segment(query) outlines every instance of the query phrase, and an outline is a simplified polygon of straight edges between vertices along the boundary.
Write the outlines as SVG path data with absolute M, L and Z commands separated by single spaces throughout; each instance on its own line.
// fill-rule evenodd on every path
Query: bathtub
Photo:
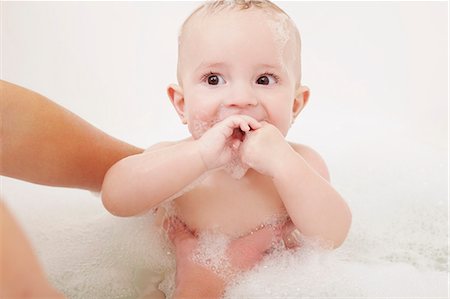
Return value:
M 347 240 L 340 248 L 331 252 L 318 249 L 312 244 L 299 251 L 282 253 L 267 258 L 251 271 L 243 275 L 227 291 L 226 298 L 298 298 L 302 297 L 353 298 L 397 297 L 410 298 L 448 298 L 448 111 L 447 2 L 279 2 L 280 6 L 295 20 L 302 35 L 302 61 L 303 83 L 311 88 L 310 102 L 289 132 L 288 139 L 310 145 L 323 155 L 330 170 L 332 183 L 348 202 L 353 214 L 353 224 Z M 186 137 L 187 129 L 181 125 L 165 94 L 167 84 L 176 81 L 176 37 L 182 21 L 197 5 L 191 2 L 77 3 L 3 2 L 2 7 L 2 78 L 34 90 L 52 99 L 113 136 L 142 147 L 164 140 L 174 140 Z M 173 260 L 159 233 L 152 225 L 153 215 L 130 218 L 116 218 L 105 211 L 98 196 L 85 191 L 40 186 L 2 177 L 2 196 L 26 231 L 51 282 L 70 298 L 137 298 L 150 288 L 161 283 L 169 289 L 174 265 Z

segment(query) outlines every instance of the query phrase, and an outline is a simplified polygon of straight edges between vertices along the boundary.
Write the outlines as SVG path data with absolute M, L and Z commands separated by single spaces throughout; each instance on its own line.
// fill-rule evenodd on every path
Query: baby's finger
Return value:
M 243 120 L 243 117 L 239 115 L 234 115 L 228 118 L 224 121 L 224 124 L 231 129 L 240 128 L 242 124 L 246 122 L 244 118 Z
M 227 131 L 226 137 L 230 137 L 234 129 L 239 128 L 243 131 L 246 132 L 260 128 L 261 126 L 258 122 L 258 121 L 251 117 L 246 115 L 234 115 L 229 117 L 225 120 L 223 124 L 229 129 L 231 129 L 231 132 Z
M 217 125 L 217 128 L 220 128 L 225 138 L 228 138 L 232 136 L 235 128 L 240 128 L 241 120 L 237 117 L 230 117 L 225 120 L 221 122 Z
M 241 115 L 234 115 L 228 118 L 227 118 L 224 124 L 228 130 L 224 131 L 223 131 L 226 138 L 227 138 L 231 137 L 235 132 L 237 128 L 238 131 L 239 129 L 243 132 L 248 132 L 250 131 L 250 127 L 248 124 L 248 120 L 246 119 Z
M 240 127 L 240 129 L 245 132 L 251 131 L 249 130 L 251 129 L 248 123 L 244 120 L 245 121 L 241 122 Z
M 253 118 L 248 116 L 246 116 L 247 123 L 252 130 L 254 130 L 258 129 L 262 127 L 262 124 L 260 122 Z

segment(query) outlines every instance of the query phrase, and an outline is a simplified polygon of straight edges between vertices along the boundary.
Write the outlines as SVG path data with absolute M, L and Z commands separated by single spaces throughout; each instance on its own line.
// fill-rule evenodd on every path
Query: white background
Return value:
M 385 174 L 405 167 L 416 173 L 427 166 L 439 182 L 431 191 L 443 197 L 446 192 L 448 89 L 448 75 L 447 2 L 276 2 L 289 14 L 299 27 L 302 37 L 303 83 L 311 88 L 310 102 L 287 136 L 292 141 L 308 144 L 320 152 L 328 163 L 333 180 L 339 190 L 352 189 L 355 184 L 346 185 L 355 177 L 376 175 L 383 181 Z M 166 86 L 176 80 L 177 40 L 178 31 L 183 21 L 199 3 L 192 2 L 2 2 L 2 79 L 30 88 L 57 102 L 111 135 L 141 147 L 147 147 L 156 142 L 183 138 L 189 133 L 178 119 L 166 95 Z M 400 174 L 410 177 L 412 172 Z

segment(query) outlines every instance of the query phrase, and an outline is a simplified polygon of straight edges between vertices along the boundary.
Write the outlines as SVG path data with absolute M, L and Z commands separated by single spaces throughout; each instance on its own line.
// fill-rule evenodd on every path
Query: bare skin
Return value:
M 192 17 L 185 32 L 189 37 L 182 44 L 179 63 L 182 67 L 179 73 L 182 85 L 169 85 L 168 95 L 182 122 L 187 125 L 192 137 L 179 142 L 163 145 L 140 154 L 128 157 L 114 165 L 106 174 L 102 197 L 105 207 L 115 215 L 130 216 L 142 213 L 175 196 L 174 202 L 179 217 L 193 231 L 216 229 L 232 237 L 243 235 L 275 217 L 281 219 L 287 215 L 302 234 L 323 239 L 334 247 L 340 246 L 347 236 L 351 221 L 351 213 L 345 201 L 330 183 L 328 169 L 320 155 L 308 146 L 289 142 L 285 138 L 290 126 L 306 104 L 309 97 L 309 89 L 298 82 L 290 53 L 294 53 L 295 44 L 291 41 L 281 47 L 276 34 L 268 24 L 274 19 L 263 11 L 254 8 L 247 10 L 223 10 L 206 16 Z M 242 163 L 250 168 L 242 178 L 238 180 L 230 177 L 224 169 L 233 158 L 236 154 Z M 251 43 L 253 47 L 242 47 Z M 204 181 L 196 182 L 201 176 Z M 263 35 L 253 33 L 263 31 Z M 238 138 L 236 131 L 242 132 Z
M 174 295 L 174 299 L 191 298 L 199 298 L 218 299 L 222 297 L 226 289 L 228 281 L 208 268 L 198 264 L 192 260 L 193 253 L 198 245 L 198 240 L 194 233 L 188 229 L 186 225 L 176 218 L 165 221 L 164 226 L 168 234 L 169 238 L 175 246 L 175 253 L 177 262 L 176 281 L 177 288 Z M 289 248 L 297 248 L 300 244 L 295 241 L 289 240 L 291 233 L 295 228 L 291 222 L 283 227 L 270 228 L 266 227 L 254 233 L 233 240 L 229 246 L 227 253 L 227 257 L 230 262 L 229 268 L 225 270 L 232 275 L 237 274 L 249 270 L 265 257 L 267 251 L 272 248 L 272 242 L 283 239 L 284 243 Z M 169 221 L 172 225 L 168 225 Z
M 64 296 L 54 289 L 47 280 L 39 262 L 34 253 L 32 248 L 25 235 L 3 202 L 0 201 L 0 230 L 1 228 L 0 243 L 0 298 L 64 298 Z
M 0 100 L 2 127 L 0 138 L 1 142 L 1 155 L 0 174 L 31 182 L 47 185 L 73 187 L 94 191 L 100 191 L 105 173 L 111 165 L 124 157 L 142 152 L 142 149 L 129 145 L 102 132 L 79 117 L 41 95 L 11 83 L 0 81 Z M 19 224 L 5 205 L 0 201 L 1 246 L 0 257 L 0 298 L 65 298 L 48 281 L 37 257 Z M 184 274 L 179 276 L 177 289 L 179 293 L 189 292 L 195 298 L 201 297 L 192 292 L 192 288 L 201 293 L 215 291 L 217 286 L 210 290 L 203 284 L 202 277 L 215 274 L 210 271 L 197 271 L 185 262 L 186 256 L 177 255 L 178 269 Z M 176 250 L 189 251 L 189 246 L 184 242 L 176 242 Z M 71 132 L 71 138 L 67 138 L 67 132 Z M 180 235 L 185 236 L 184 231 L 179 231 Z M 179 239 L 176 232 L 173 237 Z M 265 249 L 261 248 L 261 255 Z
M 93 191 L 100 191 L 105 173 L 114 163 L 123 158 L 130 155 L 141 153 L 143 150 L 111 137 L 82 119 L 76 115 L 39 94 L 29 90 L 5 81 L 0 81 L 0 110 L 2 122 L 0 155 L 2 159 L 0 174 L 39 184 L 87 189 Z
M 285 33 L 291 36 L 286 42 L 280 42 L 278 31 L 285 23 L 286 17 L 255 8 L 246 9 L 230 9 L 222 7 L 213 13 L 201 12 L 191 17 L 180 38 L 178 69 L 179 85 L 173 84 L 168 87 L 168 95 L 183 124 L 188 126 L 191 137 L 178 142 L 163 142 L 140 154 L 128 157 L 114 165 L 106 175 L 102 195 L 104 206 L 113 214 L 120 216 L 134 216 L 149 210 L 168 200 L 173 200 L 175 215 L 193 232 L 218 231 L 232 238 L 248 235 L 251 231 L 267 222 L 283 222 L 290 218 L 296 231 L 306 236 L 322 239 L 327 247 L 339 247 L 345 239 L 351 225 L 351 213 L 345 201 L 330 183 L 329 173 L 326 164 L 317 152 L 307 146 L 286 141 L 285 137 L 292 123 L 309 100 L 309 89 L 300 83 L 298 47 L 292 30 Z M 232 161 L 237 161 L 249 170 L 239 179 L 232 178 L 226 168 Z M 211 277 L 203 285 L 210 285 L 211 292 L 207 296 L 219 299 L 224 283 Z M 196 240 L 189 237 L 175 244 L 182 244 L 190 252 L 197 246 Z M 180 266 L 202 272 L 206 269 L 185 260 Z M 177 269 L 178 277 L 183 277 L 182 270 Z M 186 255 L 180 248 L 176 254 Z M 278 29 L 274 30 L 274 21 Z
M 0 153 L 1 158 L 0 175 L 45 185 L 80 188 L 92 191 L 100 191 L 105 173 L 111 165 L 124 157 L 142 152 L 141 149 L 118 140 L 102 132 L 74 114 L 39 94 L 6 81 L 0 81 L 0 108 L 2 124 L 0 138 L 1 142 Z M 53 288 L 47 280 L 36 256 L 24 233 L 5 205 L 1 202 L 1 220 L 2 235 L 0 297 L 13 298 L 62 298 L 61 294 Z

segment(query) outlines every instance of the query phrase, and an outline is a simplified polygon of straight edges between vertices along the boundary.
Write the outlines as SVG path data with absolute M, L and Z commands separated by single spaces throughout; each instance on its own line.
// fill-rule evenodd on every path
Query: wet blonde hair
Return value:
M 226 9 L 231 10 L 240 10 L 259 9 L 270 13 L 274 13 L 274 15 L 281 15 L 287 19 L 290 32 L 293 36 L 296 48 L 295 54 L 296 74 L 297 77 L 296 82 L 297 87 L 300 87 L 301 75 L 301 41 L 300 34 L 295 24 L 286 12 L 275 4 L 268 0 L 213 0 L 211 1 L 207 1 L 202 4 L 189 15 L 183 23 L 179 32 L 178 39 L 178 58 L 177 75 L 178 81 L 181 85 L 180 70 L 180 56 L 184 34 L 189 23 L 194 17 L 203 12 L 206 15 L 212 15 Z

